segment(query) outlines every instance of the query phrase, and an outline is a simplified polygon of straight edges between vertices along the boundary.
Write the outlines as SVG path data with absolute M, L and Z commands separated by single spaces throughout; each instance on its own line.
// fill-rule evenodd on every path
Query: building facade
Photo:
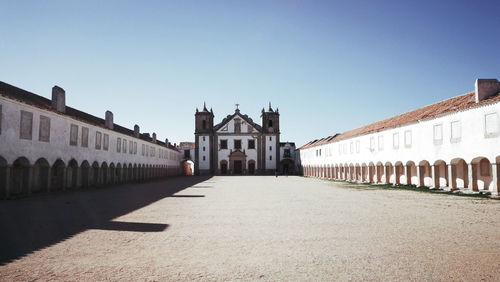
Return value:
M 240 113 L 238 107 L 233 114 L 226 117 L 218 124 L 214 125 L 214 115 L 212 110 L 207 110 L 205 104 L 202 111 L 196 109 L 195 118 L 195 174 L 249 175 L 258 174 L 274 174 L 280 165 L 280 118 L 279 109 L 273 110 L 270 104 L 268 110 L 262 109 L 261 118 L 262 123 L 259 125 L 246 115 Z
M 157 140 L 156 134 L 140 133 L 139 126 L 135 125 L 134 130 L 128 129 L 113 122 L 113 113 L 106 111 L 104 120 L 65 105 L 65 90 L 57 86 L 53 87 L 51 100 L 0 81 L 0 192 L 2 198 L 12 197 L 39 192 L 45 192 L 93 186 L 100 186 L 145 180 L 180 174 L 180 154 L 176 148 L 167 143 Z
M 306 176 L 362 182 L 400 184 L 476 192 L 499 193 L 500 155 L 500 83 L 495 79 L 477 79 L 474 92 L 455 97 L 353 130 L 309 142 L 299 148 L 299 159 L 301 172 Z

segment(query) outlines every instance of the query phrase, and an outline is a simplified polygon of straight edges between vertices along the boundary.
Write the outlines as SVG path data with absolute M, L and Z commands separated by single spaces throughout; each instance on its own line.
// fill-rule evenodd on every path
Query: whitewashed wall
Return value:
M 199 146 L 198 153 L 199 169 L 202 170 L 209 170 L 210 168 L 210 137 L 207 135 L 200 135 L 199 138 Z
M 171 168 L 179 167 L 180 153 L 175 150 L 110 130 L 106 128 L 89 124 L 55 112 L 45 110 L 0 96 L 0 103 L 2 107 L 2 114 L 0 140 L 0 155 L 11 165 L 18 157 L 26 157 L 32 165 L 38 158 L 45 158 L 51 165 L 59 158 L 67 164 L 71 159 L 75 159 L 79 165 L 84 161 L 88 161 L 91 166 L 94 161 L 100 164 L 104 162 L 110 163 L 157 165 L 166 165 Z M 32 136 L 31 140 L 20 139 L 20 122 L 21 110 L 33 112 Z M 41 115 L 50 118 L 50 142 L 39 141 L 39 127 Z M 78 141 L 77 146 L 70 145 L 70 127 L 72 123 L 78 126 Z M 127 139 L 127 153 L 117 152 L 117 138 Z M 89 127 L 89 135 L 88 148 L 81 146 L 82 138 L 82 127 Z M 155 149 L 155 155 L 142 156 L 142 144 Z M 95 149 L 95 139 L 97 130 L 102 133 L 101 150 Z M 129 141 L 137 142 L 137 154 L 128 153 Z M 107 151 L 103 149 L 104 134 L 109 134 L 109 147 Z
M 258 144 L 257 139 L 252 136 L 244 135 L 239 136 L 237 135 L 218 135 L 218 143 L 216 147 L 216 150 L 220 148 L 220 144 L 221 140 L 227 140 L 228 144 L 228 149 L 218 150 L 218 162 L 217 166 L 220 170 L 220 161 L 225 160 L 229 162 L 229 158 L 230 150 L 234 150 L 234 140 L 241 140 L 241 144 L 242 146 L 241 151 L 245 150 L 245 154 L 247 155 L 247 162 L 253 159 L 256 163 L 256 169 L 258 169 L 257 156 L 257 152 Z M 255 149 L 248 149 L 248 140 L 255 140 Z
M 265 152 L 266 160 L 265 158 L 266 165 L 266 169 L 276 169 L 276 150 L 280 149 L 276 147 L 276 136 L 264 136 L 265 139 L 266 137 L 266 143 L 265 141 L 266 147 L 262 149 L 266 151 Z M 272 159 L 269 159 L 271 155 Z

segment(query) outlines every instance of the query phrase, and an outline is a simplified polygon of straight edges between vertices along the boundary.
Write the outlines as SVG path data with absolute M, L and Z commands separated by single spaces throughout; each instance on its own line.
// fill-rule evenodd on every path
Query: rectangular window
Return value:
M 234 148 L 237 149 L 241 149 L 241 140 L 234 140 Z
M 149 153 L 150 149 L 148 145 L 145 145 L 146 155 L 147 156 L 149 156 Z
M 81 146 L 84 147 L 88 147 L 89 130 L 89 128 L 83 127 L 82 128 L 82 135 Z
M 272 137 L 270 135 L 269 140 L 270 141 L 272 141 Z
M 97 131 L 96 133 L 95 148 L 96 149 L 101 149 L 102 139 L 102 133 Z
M 40 117 L 39 130 L 39 141 L 46 142 L 50 142 L 50 118 L 41 115 Z
M 70 127 L 70 145 L 73 146 L 77 146 L 78 134 L 78 126 L 74 124 L 71 124 Z
M 346 154 L 347 154 L 347 143 L 344 143 L 343 146 L 343 153 Z
M 378 137 L 378 150 L 381 151 L 384 149 L 384 139 L 382 135 L 381 135 L 379 136 Z
M 126 153 L 127 151 L 127 140 L 125 139 L 123 139 L 122 150 L 123 153 Z
M 376 138 L 372 137 L 370 139 L 370 151 L 373 151 L 371 152 L 375 151 L 375 139 Z
M 255 149 L 255 140 L 248 140 L 248 149 Z
M 133 152 L 133 141 L 130 140 L 129 143 L 129 154 L 132 154 Z
M 116 145 L 117 149 L 117 152 L 120 153 L 121 151 L 121 138 L 118 137 L 117 140 L 117 147 Z
M 442 124 L 438 124 L 433 126 L 433 136 L 434 144 L 437 145 L 441 145 L 443 141 L 443 129 Z
M 354 143 L 352 142 L 350 142 L 350 152 L 351 154 L 354 153 Z
M 272 160 L 272 155 L 270 155 L 269 158 L 269 160 Z
M 104 134 L 103 143 L 103 149 L 107 151 L 108 151 L 109 147 L 109 136 L 108 134 Z
M 227 140 L 221 140 L 220 143 L 220 148 L 223 149 L 227 149 Z
M 132 153 L 137 154 L 137 142 L 134 142 L 134 152 Z
M 404 142 L 405 140 L 405 146 L 406 148 L 410 148 L 412 145 L 412 132 L 410 130 L 406 130 L 408 131 L 405 131 L 404 140 L 405 138 Z
M 499 118 L 497 113 L 491 113 L 485 115 L 485 137 L 493 137 L 498 136 L 500 128 L 499 122 Z
M 451 142 L 455 143 L 460 141 L 461 137 L 461 122 L 459 121 L 455 121 L 451 122 Z
M 338 154 L 341 155 L 342 153 L 342 147 L 339 143 L 338 148 Z
M 203 135 L 202 140 L 205 141 L 205 136 L 204 137 Z
M 272 151 L 272 146 L 269 146 L 269 150 Z
M 360 153 L 360 142 L 358 139 L 356 142 L 356 153 Z
M 399 150 L 399 133 L 394 133 L 393 136 L 393 149 L 397 150 L 398 148 Z
M 142 156 L 145 156 L 145 144 L 142 144 Z
M 33 114 L 34 113 L 21 110 L 20 131 L 20 139 L 23 139 L 32 140 L 32 134 L 33 118 Z
M 322 149 L 319 149 L 319 155 L 321 158 L 322 153 Z

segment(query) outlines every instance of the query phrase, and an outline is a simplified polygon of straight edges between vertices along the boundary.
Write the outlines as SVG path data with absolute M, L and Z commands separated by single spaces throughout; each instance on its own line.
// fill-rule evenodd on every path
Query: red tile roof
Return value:
M 409 124 L 421 120 L 430 119 L 449 113 L 463 110 L 497 102 L 500 102 L 500 96 L 498 93 L 478 103 L 475 100 L 475 92 L 471 92 L 466 94 L 451 98 L 411 111 L 380 121 L 355 129 L 350 130 L 343 133 L 312 141 L 301 146 L 299 150 L 339 141 L 384 130 Z

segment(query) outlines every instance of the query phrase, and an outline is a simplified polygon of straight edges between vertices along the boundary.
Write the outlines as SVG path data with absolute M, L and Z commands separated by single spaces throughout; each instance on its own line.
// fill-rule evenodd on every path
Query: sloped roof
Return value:
M 454 97 L 420 108 L 392 117 L 364 126 L 341 133 L 329 138 L 325 138 L 312 141 L 301 146 L 299 150 L 335 142 L 380 131 L 405 125 L 421 120 L 434 118 L 448 113 L 465 110 L 471 108 L 493 103 L 500 101 L 500 95 L 497 94 L 490 97 L 477 103 L 475 99 L 475 92 L 471 92 L 469 93 Z
M 56 112 L 52 107 L 52 102 L 51 100 L 41 96 L 0 81 L 0 95 L 38 108 L 71 117 L 71 118 L 110 130 L 126 135 L 130 136 L 135 138 L 134 134 L 134 130 L 127 128 L 117 124 L 113 124 L 113 129 L 106 128 L 104 119 L 92 115 L 68 106 L 65 107 L 65 113 Z M 141 133 L 139 139 L 146 141 L 151 142 L 154 140 L 148 134 Z M 165 142 L 158 140 L 157 139 L 156 144 L 166 147 Z M 177 150 L 174 146 L 170 145 L 168 148 L 175 150 Z
M 259 125 L 255 123 L 254 123 L 252 119 L 247 116 L 249 115 L 242 115 L 237 109 L 234 114 L 230 115 L 229 115 L 225 118 L 218 124 L 214 126 L 214 131 L 217 131 L 225 125 L 231 120 L 237 116 L 241 117 L 244 120 L 251 125 L 260 132 L 262 132 L 262 127 Z

